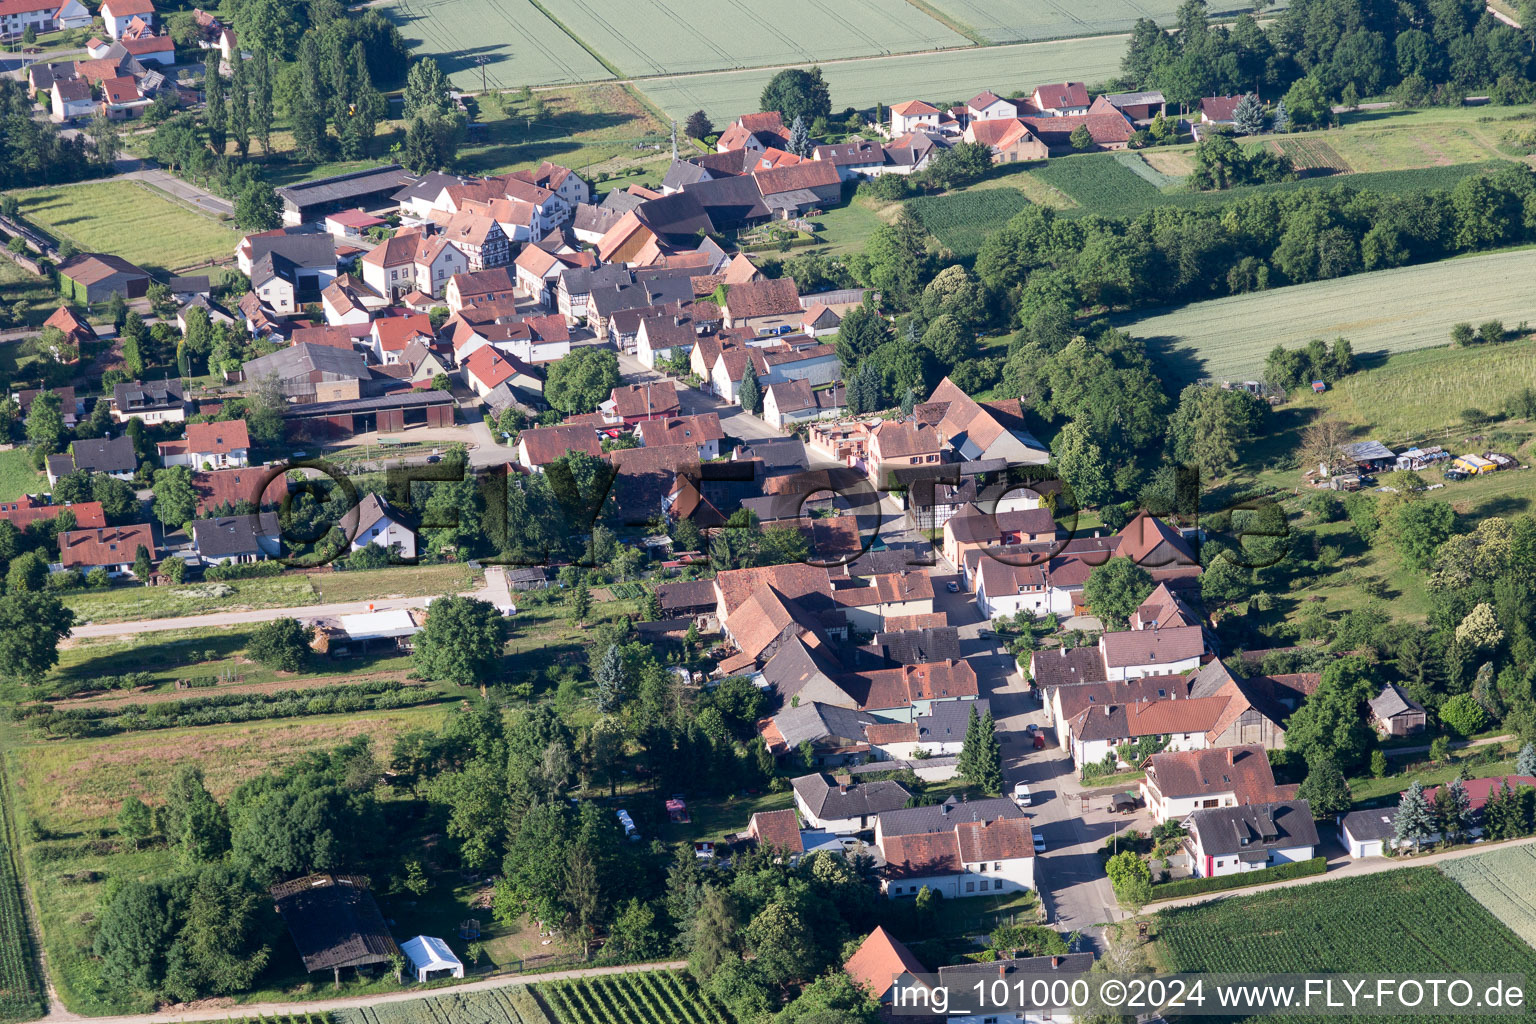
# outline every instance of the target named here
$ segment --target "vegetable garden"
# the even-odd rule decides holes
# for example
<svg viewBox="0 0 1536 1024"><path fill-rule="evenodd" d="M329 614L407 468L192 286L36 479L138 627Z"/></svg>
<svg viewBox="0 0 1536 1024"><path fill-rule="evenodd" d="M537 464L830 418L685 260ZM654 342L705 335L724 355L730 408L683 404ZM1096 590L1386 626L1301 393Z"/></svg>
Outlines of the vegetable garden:
<svg viewBox="0 0 1536 1024"><path fill-rule="evenodd" d="M1271 139L1273 147L1287 158L1299 173L1310 176L1320 176L1338 173L1349 173L1353 168L1324 140L1302 137Z"/></svg>
<svg viewBox="0 0 1536 1024"><path fill-rule="evenodd" d="M1536 846L1518 846L1494 850L1474 856L1447 861L1441 865L1441 871L1456 882L1484 907L1528 943L1536 946Z"/></svg>
<svg viewBox="0 0 1536 1024"><path fill-rule="evenodd" d="M921 197L908 201L907 207L927 231L959 257L971 256L977 253L986 237L1030 203L1018 190L1007 187L972 190L943 196Z"/></svg>
<svg viewBox="0 0 1536 1024"><path fill-rule="evenodd" d="M733 1024L730 1015L719 1003L699 990L690 976L677 971L653 971L541 983L538 987L539 993L552 1010L558 1024L610 1024L619 1020L629 1024Z"/></svg>
<svg viewBox="0 0 1536 1024"><path fill-rule="evenodd" d="M1329 972L1433 976L1432 972L1450 970L1458 974L1522 974L1536 979L1536 952L1448 877L1431 868L1407 868L1340 880L1314 883L1164 911L1158 915L1157 940L1161 966L1171 972L1278 974L1315 972L1323 966ZM1393 1016L1398 1022L1422 1019Z"/></svg>

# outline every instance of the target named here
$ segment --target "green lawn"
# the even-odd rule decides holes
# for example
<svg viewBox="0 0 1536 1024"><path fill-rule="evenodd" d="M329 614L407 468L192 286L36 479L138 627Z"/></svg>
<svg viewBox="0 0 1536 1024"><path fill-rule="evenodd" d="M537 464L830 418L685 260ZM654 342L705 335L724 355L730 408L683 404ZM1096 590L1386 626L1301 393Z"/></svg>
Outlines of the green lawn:
<svg viewBox="0 0 1536 1024"><path fill-rule="evenodd" d="M34 494L45 492L48 487L46 476L34 468L30 451L23 447L0 453L0 501L14 500L24 494Z"/></svg>
<svg viewBox="0 0 1536 1024"><path fill-rule="evenodd" d="M1352 800L1356 806L1367 806L1405 790L1415 780L1428 787L1449 782L1458 776L1463 761L1472 755L1485 752L1490 748L1484 746L1454 752L1450 760L1439 766L1412 771L1406 771L1380 778L1362 777L1348 780ZM1514 752L1506 745L1500 748L1512 756L1489 763L1470 765L1469 770L1473 778L1496 777L1511 774L1515 767ZM1406 755L1407 760L1415 761L1427 755Z"/></svg>
<svg viewBox="0 0 1536 1024"><path fill-rule="evenodd" d="M364 601L387 597L413 597L451 595L478 589L484 585L484 574L459 563L427 566L401 566L361 572L338 572L312 577L320 593L320 601L327 604Z"/></svg>
<svg viewBox="0 0 1536 1024"><path fill-rule="evenodd" d="M33 276L8 259L0 257L0 301L4 304L6 315L10 314L14 305L19 302L24 303L26 314L26 326L38 327L58 308L62 301L56 290L46 280ZM15 348L13 344L6 344L5 349Z"/></svg>
<svg viewBox="0 0 1536 1024"><path fill-rule="evenodd" d="M112 253L148 269L163 272L202 265L212 261L231 259L240 236L232 222L224 222L190 209L135 181L115 181L44 188L18 193L24 217L56 238L70 238L80 250Z"/></svg>
<svg viewBox="0 0 1536 1024"><path fill-rule="evenodd" d="M816 217L818 249L829 255L849 255L861 251L871 234L894 215L893 204L879 202L863 197L855 197L840 205L827 210Z"/></svg>

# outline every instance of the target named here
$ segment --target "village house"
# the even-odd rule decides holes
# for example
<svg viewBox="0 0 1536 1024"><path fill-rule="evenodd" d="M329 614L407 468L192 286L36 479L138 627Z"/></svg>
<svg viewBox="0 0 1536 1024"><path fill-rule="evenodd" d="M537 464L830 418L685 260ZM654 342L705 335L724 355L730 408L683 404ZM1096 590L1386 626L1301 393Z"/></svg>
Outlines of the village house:
<svg viewBox="0 0 1536 1024"><path fill-rule="evenodd" d="M86 574L99 567L114 575L130 574L141 547L152 560L157 555L150 524L141 523L115 527L105 527L67 531L59 535L60 567L65 570L74 569Z"/></svg>
<svg viewBox="0 0 1536 1024"><path fill-rule="evenodd" d="M555 193L573 210L578 204L586 204L591 202L591 187L580 175L567 167L545 161L532 171L516 171L507 176Z"/></svg>
<svg viewBox="0 0 1536 1024"><path fill-rule="evenodd" d="M195 7L193 13L194 25L196 30L195 41L199 48L217 50L222 60L227 62L235 59L238 55L236 37L234 30L220 22L215 16Z"/></svg>
<svg viewBox="0 0 1536 1024"><path fill-rule="evenodd" d="M792 428L795 424L821 419L834 419L846 412L846 390L838 385L814 388L808 378L770 382L763 390L762 419L776 430L782 431Z"/></svg>
<svg viewBox="0 0 1536 1024"><path fill-rule="evenodd" d="M59 306L45 322L45 327L54 327L64 335L66 342L74 348L76 353L85 342L98 340L96 332L85 319L77 315L66 306ZM53 352L53 357L63 362L73 361L60 352Z"/></svg>
<svg viewBox="0 0 1536 1024"><path fill-rule="evenodd" d="M90 117L96 112L97 104L89 82L81 78L54 79L50 92L51 116L56 123L64 123L83 117Z"/></svg>
<svg viewBox="0 0 1536 1024"><path fill-rule="evenodd" d="M1196 810L1268 803L1294 796L1294 787L1277 787L1266 749L1256 743L1215 749L1161 752L1151 756L1145 764L1145 778L1140 785L1142 798L1157 823L1183 819Z"/></svg>
<svg viewBox="0 0 1536 1024"><path fill-rule="evenodd" d="M169 66L175 63L174 43L170 35L154 35L145 33L132 38L122 38L116 45L121 46L126 53L147 68L151 65ZM105 54L110 57L115 54L112 47Z"/></svg>
<svg viewBox="0 0 1536 1024"><path fill-rule="evenodd" d="M195 469L221 469L246 466L248 462L250 443L246 421L242 419L188 424L183 439L157 442L157 449L162 465L167 468L180 465Z"/></svg>
<svg viewBox="0 0 1536 1024"><path fill-rule="evenodd" d="M795 810L786 808L777 810L754 813L749 820L746 835L759 848L776 854L778 859L788 863L795 863L805 851Z"/></svg>
<svg viewBox="0 0 1536 1024"><path fill-rule="evenodd" d="M278 470L246 467L206 472L193 471L193 488L197 495L197 514L202 517L218 514L232 514L247 507L251 509L277 508L289 491L286 474Z"/></svg>
<svg viewBox="0 0 1536 1024"><path fill-rule="evenodd" d="M960 1006L975 1007L977 987L995 983L1005 986L1007 991L1058 992L1068 991L1062 986L1081 987L1094 964L1094 955L1091 951L1003 959L990 962L967 961L938 967L937 973L940 986L955 994L956 1004L951 1004L946 1024L1071 1024L1077 1016L1058 1008L999 1013L989 1006L981 1013L956 1013Z"/></svg>
<svg viewBox="0 0 1536 1024"><path fill-rule="evenodd" d="M990 711L990 701L984 697L971 700L933 701L927 714L914 715L910 721L882 721L865 727L865 738L881 760L909 760L920 758L957 756L962 750L972 710L981 718Z"/></svg>
<svg viewBox="0 0 1536 1024"><path fill-rule="evenodd" d="M696 321L691 313L680 310L675 313L644 317L640 319L636 330L634 350L637 359L649 369L656 369L658 363L669 362L680 352L691 353L695 346L697 337L706 330Z"/></svg>
<svg viewBox="0 0 1536 1024"><path fill-rule="evenodd" d="M523 430L518 436L518 462L528 470L542 472L545 467L566 455L568 451L579 451L594 457L602 456L601 446L597 434L590 426L573 425L531 428Z"/></svg>
<svg viewBox="0 0 1536 1024"><path fill-rule="evenodd" d="M881 1005L881 1020L889 1020L894 1016L889 1009L890 1005L903 998L903 991L910 989L923 990L913 995L927 997L927 986L916 977L930 972L904 945L889 934L883 927L877 926L844 965L844 970L855 984ZM910 1005L928 1005L926 1001Z"/></svg>
<svg viewBox="0 0 1536 1024"><path fill-rule="evenodd" d="M78 396L73 386L62 387L43 389L23 389L12 393L10 398L17 403L20 410L23 423L29 418L34 402L38 396L47 393L57 397L59 411L65 428L73 429L84 414L84 399Z"/></svg>
<svg viewBox="0 0 1536 1024"><path fill-rule="evenodd" d="M914 466L941 462L942 442L937 431L926 425L907 420L892 420L881 422L868 432L868 471L871 482L878 488L882 486L894 468L901 466Z"/></svg>
<svg viewBox="0 0 1536 1024"><path fill-rule="evenodd" d="M1182 675L1199 668L1205 649L1204 631L1199 625L1192 626L1106 632L1100 635L1098 645L1106 667L1107 678L1113 681L1163 675Z"/></svg>
<svg viewBox="0 0 1536 1024"><path fill-rule="evenodd" d="M191 526L192 549L201 565L239 564L250 563L279 556L281 531L276 513L267 512L256 514L234 515L194 521Z"/></svg>
<svg viewBox="0 0 1536 1024"><path fill-rule="evenodd" d="M1034 110L1042 115L1058 117L1086 115L1090 106L1090 99L1085 85L1080 82L1064 82L1037 86L1031 97L1030 104Z"/></svg>
<svg viewBox="0 0 1536 1024"><path fill-rule="evenodd" d="M398 548L399 558L406 560L415 559L417 551L416 536L414 531L388 501L374 493L368 493L342 517L338 525L348 543L349 551L354 552L371 543L389 551Z"/></svg>
<svg viewBox="0 0 1536 1024"><path fill-rule="evenodd" d="M723 153L744 149L759 153L769 148L787 148L790 133L778 111L742 115L735 119L720 135L716 144L716 152Z"/></svg>
<svg viewBox="0 0 1536 1024"><path fill-rule="evenodd" d="M922 100L911 100L890 106L890 120L889 135L894 138L925 129L938 130L940 113L938 108Z"/></svg>
<svg viewBox="0 0 1536 1024"><path fill-rule="evenodd" d="M1248 805L1195 810L1184 822L1188 835L1184 846L1191 856L1195 877L1216 877L1312 859L1319 841L1309 804L1304 799Z"/></svg>
<svg viewBox="0 0 1536 1024"><path fill-rule="evenodd" d="M531 367L516 357L505 354L490 346L481 346L460 363L466 384L482 399L486 399L498 388L504 385L526 404L542 404L543 381Z"/></svg>
<svg viewBox="0 0 1536 1024"><path fill-rule="evenodd" d="M8 522L24 533L33 522L50 521L68 511L73 518L73 528L92 529L106 526L104 511L101 503L95 501L54 504L46 503L30 495L23 495L17 499L0 503L0 520Z"/></svg>
<svg viewBox="0 0 1536 1024"><path fill-rule="evenodd" d="M1034 888L1034 849L1029 821L1011 799L988 798L961 803L952 796L942 804L882 812L876 817L875 844L887 864L881 871L883 891L890 897L915 896L925 887L950 899L987 893L1012 892Z"/></svg>
<svg viewBox="0 0 1536 1024"><path fill-rule="evenodd" d="M1016 118L972 121L963 134L964 141L988 146L993 164L997 165L1048 159L1049 147L1033 134L1026 123Z"/></svg>
<svg viewBox="0 0 1536 1024"><path fill-rule="evenodd" d="M1000 511L989 514L974 503L968 503L943 523L942 552L951 565L962 566L967 552L979 548L990 548L1055 540L1058 526L1049 510L1041 508Z"/></svg>
<svg viewBox="0 0 1536 1024"><path fill-rule="evenodd" d="M494 217L470 210L463 210L439 222L440 234L464 255L469 273L507 266L511 259L509 235Z"/></svg>
<svg viewBox="0 0 1536 1024"><path fill-rule="evenodd" d="M459 313L464 307L490 302L516 302L516 279L511 271L504 267L498 266L491 269L454 274L450 279L444 293L450 313Z"/></svg>
<svg viewBox="0 0 1536 1024"><path fill-rule="evenodd" d="M364 327L364 334L375 314L388 306L388 300L349 273L338 277L322 291L322 309L326 325Z"/></svg>
<svg viewBox="0 0 1536 1024"><path fill-rule="evenodd" d="M988 89L969 100L966 105L965 113L969 121L1010 119L1017 118L1019 112L1017 104L1001 98Z"/></svg>
<svg viewBox="0 0 1536 1024"><path fill-rule="evenodd" d="M1166 750L1198 750L1213 746L1207 736L1217 726L1230 703L1227 697L1183 698L1171 689L1169 699L1138 701L1126 704L1103 704L1084 709L1066 723L1064 742L1078 772L1090 764L1107 764L1122 744L1134 743L1148 737L1166 737ZM1177 686L1178 681L1170 681L1170 687Z"/></svg>
<svg viewBox="0 0 1536 1024"><path fill-rule="evenodd" d="M834 782L821 772L795 778L791 782L796 807L802 820L810 828L842 835L850 835L872 827L880 813L904 808L911 795L899 782L884 780L854 784L845 779Z"/></svg>
<svg viewBox="0 0 1536 1024"><path fill-rule="evenodd" d="M46 471L50 486L57 484L58 480L76 471L101 473L126 481L134 477L138 468L138 460L131 437L125 434L114 438L100 438L78 439L71 443L66 453L48 456L45 462Z"/></svg>
<svg viewBox="0 0 1536 1024"><path fill-rule="evenodd" d="M155 11L152 0L104 0L100 10L107 34L113 40L121 38L125 31L136 18L147 24L152 25L155 18Z"/></svg>
<svg viewBox="0 0 1536 1024"><path fill-rule="evenodd" d="M1405 838L1400 845L1395 841L1397 806L1383 807L1350 812L1339 817L1338 828L1341 843L1353 859L1372 856L1385 856L1388 849L1440 844L1444 837L1437 830L1415 840ZM1484 811L1490 799L1507 787L1512 792L1525 788L1536 788L1536 777L1515 775L1467 779L1462 782L1472 823L1466 835L1474 839L1483 835L1485 830ZM1424 789L1424 796L1430 807L1434 807L1441 786L1431 786Z"/></svg>
<svg viewBox="0 0 1536 1024"><path fill-rule="evenodd" d="M112 415L115 422L123 423L131 419L139 419L147 425L185 421L187 406L180 378L159 381L141 382L134 381L118 383L114 387L112 401Z"/></svg>
<svg viewBox="0 0 1536 1024"><path fill-rule="evenodd" d="M375 319L371 325L368 341L376 363L387 365L397 364L407 348L418 342L430 345L436 340L428 314L416 314Z"/></svg>
<svg viewBox="0 0 1536 1024"><path fill-rule="evenodd" d="M375 291L393 298L416 289L433 298L441 297L450 279L468 270L468 262L463 252L451 241L441 234L426 234L422 228L405 228L364 255L360 260L364 282Z"/></svg>

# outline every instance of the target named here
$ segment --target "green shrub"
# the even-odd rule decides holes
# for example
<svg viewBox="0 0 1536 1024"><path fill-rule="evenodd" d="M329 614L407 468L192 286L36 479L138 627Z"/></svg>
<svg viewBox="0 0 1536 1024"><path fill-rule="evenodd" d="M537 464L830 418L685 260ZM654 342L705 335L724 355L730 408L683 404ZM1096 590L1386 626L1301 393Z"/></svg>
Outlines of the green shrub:
<svg viewBox="0 0 1536 1024"><path fill-rule="evenodd" d="M1265 884L1289 879L1322 874L1327 870L1327 858L1320 856L1308 860L1279 865L1275 867L1215 877L1182 879L1152 886L1152 898L1154 902L1206 893Z"/></svg>

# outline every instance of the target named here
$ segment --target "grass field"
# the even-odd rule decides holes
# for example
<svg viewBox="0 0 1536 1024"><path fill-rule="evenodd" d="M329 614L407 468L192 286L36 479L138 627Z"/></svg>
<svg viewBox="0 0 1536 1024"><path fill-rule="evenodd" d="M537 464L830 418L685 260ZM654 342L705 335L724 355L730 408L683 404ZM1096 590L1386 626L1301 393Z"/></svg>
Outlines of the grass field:
<svg viewBox="0 0 1536 1024"><path fill-rule="evenodd" d="M759 5L743 0L633 0L617 8L608 0L547 0L546 7L576 37L627 76L659 75L815 61L970 46L972 42L902 0L779 0L771 5Z"/></svg>
<svg viewBox="0 0 1536 1024"><path fill-rule="evenodd" d="M1290 404L1341 418L1388 442L1392 438L1405 438L1460 424L1460 412L1473 406L1496 415L1507 397L1525 387L1536 387L1536 339L1528 338L1499 345L1466 349L1440 347L1396 355L1381 364L1339 380L1326 394L1297 393Z"/></svg>
<svg viewBox="0 0 1536 1024"><path fill-rule="evenodd" d="M61 301L57 292L47 281L29 274L7 258L0 258L0 299L8 313L18 300L26 305L26 325L38 326L56 310Z"/></svg>
<svg viewBox="0 0 1536 1024"><path fill-rule="evenodd" d="M907 207L929 233L958 257L975 256L988 235L1031 203L1022 192L1011 188L995 188L959 192L949 195L918 198L907 202Z"/></svg>
<svg viewBox="0 0 1536 1024"><path fill-rule="evenodd" d="M1536 248L1482 254L1430 264L1369 273L1192 304L1177 310L1129 321L1126 328L1143 339L1184 379L1205 375L1237 379L1257 375L1268 352L1277 344L1295 348L1314 338L1348 337L1358 356L1409 351L1447 344L1450 327L1457 322L1501 319L1511 327L1536 315L1536 297L1529 285L1536 268Z"/></svg>
<svg viewBox="0 0 1536 1024"><path fill-rule="evenodd" d="M9 451L0 452L0 501L14 500L24 494L36 494L47 490L47 476L34 468L30 451L24 448L16 448Z"/></svg>
<svg viewBox="0 0 1536 1024"><path fill-rule="evenodd" d="M429 566L399 567L361 572L338 572L313 577L323 604L373 600L377 598L434 596L475 590L484 585L484 574L461 563Z"/></svg>
<svg viewBox="0 0 1536 1024"><path fill-rule="evenodd" d="M733 1024L733 1018L716 1000L700 990L689 974L677 971L657 971L542 983L538 987L539 995L551 1009L558 1024L612 1024L621 1020L626 1024Z"/></svg>
<svg viewBox="0 0 1536 1024"><path fill-rule="evenodd" d="M40 189L17 194L23 216L55 237L71 239L82 251L110 252L147 269L176 270L231 257L239 236L232 222L224 223L171 201L155 191L129 180Z"/></svg>
<svg viewBox="0 0 1536 1024"><path fill-rule="evenodd" d="M1315 972L1320 969L1341 973L1434 976L1431 972L1525 974L1528 992L1536 971L1536 952L1455 883L1432 868L1403 868L1360 877L1300 885L1158 913L1154 956L1162 970L1187 972L1274 974ZM1438 1019L1394 1015L1391 1019L1402 1022ZM1373 1018L1330 1015L1333 1020L1368 1020ZM1266 1022L1307 1018L1272 1016Z"/></svg>
<svg viewBox="0 0 1536 1024"><path fill-rule="evenodd" d="M543 116L528 123L535 111L511 92L479 100L478 122L486 127L460 151L460 163L465 171L478 174L502 173L534 166L547 159L573 167L590 182L603 176L643 170L659 183L670 160L669 128L625 86L609 83L539 92L538 99L543 105Z"/></svg>
<svg viewBox="0 0 1536 1024"><path fill-rule="evenodd" d="M1123 36L1099 37L1013 45L913 56L889 56L822 64L823 74L829 84L833 109L864 108L920 97L936 104L965 101L985 86L1002 95L1032 88L1042 82L1070 80L1097 83L1118 75L1126 41ZM695 110L704 109L718 126L727 123L742 112L758 110L761 91L774 72L758 69L653 78L638 83L643 93L669 116L682 120Z"/></svg>
<svg viewBox="0 0 1536 1024"><path fill-rule="evenodd" d="M297 607L319 603L319 593L306 575L227 581L220 584L205 583L182 586L150 587L128 584L115 586L105 590L86 590L64 594L61 600L74 611L78 622L115 622L263 608ZM233 588L234 594L226 594L222 588Z"/></svg>
<svg viewBox="0 0 1536 1024"><path fill-rule="evenodd" d="M1456 882L1496 917L1529 944L1536 945L1536 885L1536 848L1529 846L1502 848L1470 857L1448 861L1441 865L1441 871Z"/></svg>
<svg viewBox="0 0 1536 1024"><path fill-rule="evenodd" d="M550 19L538 5L528 0L395 0L377 9L397 25L417 55L434 57L459 89L481 90L482 70L475 60L485 58L484 80L491 89L515 89L525 85L566 84L615 77L604 64Z"/></svg>

